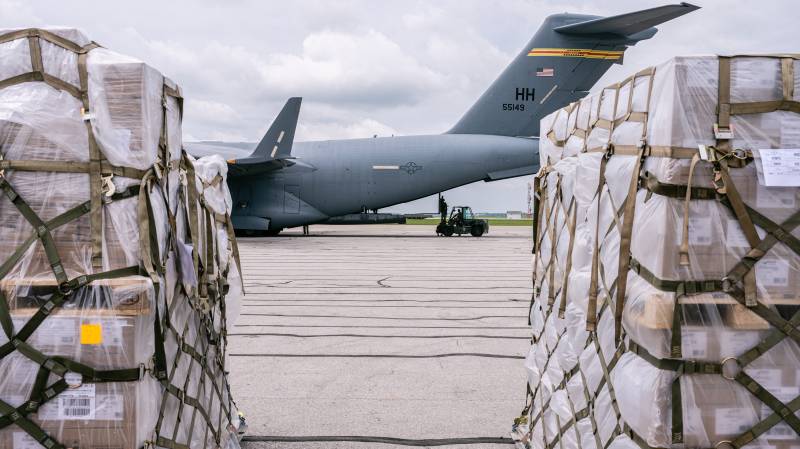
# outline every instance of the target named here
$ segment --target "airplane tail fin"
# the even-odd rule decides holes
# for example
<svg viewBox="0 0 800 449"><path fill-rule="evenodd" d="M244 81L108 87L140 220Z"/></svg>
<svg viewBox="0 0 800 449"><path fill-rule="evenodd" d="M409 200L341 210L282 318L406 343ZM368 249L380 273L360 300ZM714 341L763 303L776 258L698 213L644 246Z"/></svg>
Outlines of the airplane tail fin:
<svg viewBox="0 0 800 449"><path fill-rule="evenodd" d="M298 97L294 97L289 99L255 149L248 158L271 159L282 159L290 156L300 109L302 98Z"/></svg>
<svg viewBox="0 0 800 449"><path fill-rule="evenodd" d="M553 111L581 98L614 63L622 63L625 49L655 35L657 30L655 26L700 8L685 2L675 5L668 5L610 17L604 17L570 14L557 14L548 17L529 43L448 133L455 134L484 134L527 137L538 135L540 119Z"/></svg>

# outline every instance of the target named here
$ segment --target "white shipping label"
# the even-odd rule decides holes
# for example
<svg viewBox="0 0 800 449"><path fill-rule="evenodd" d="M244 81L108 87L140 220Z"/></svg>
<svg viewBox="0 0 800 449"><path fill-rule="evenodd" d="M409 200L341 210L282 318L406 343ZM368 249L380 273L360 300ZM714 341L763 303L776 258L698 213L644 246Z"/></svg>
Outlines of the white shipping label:
<svg viewBox="0 0 800 449"><path fill-rule="evenodd" d="M13 444L12 449L41 449L42 445L36 441L33 437L26 432L13 432Z"/></svg>
<svg viewBox="0 0 800 449"><path fill-rule="evenodd" d="M747 369L747 374L759 384L772 392L773 387L778 388L781 386L781 382L782 374L780 369L770 369L765 368L761 369Z"/></svg>
<svg viewBox="0 0 800 449"><path fill-rule="evenodd" d="M770 258L772 259L762 259L756 266L756 273L757 279L763 286L770 287L784 287L788 286L789 276L789 266L788 261L781 259Z"/></svg>
<svg viewBox="0 0 800 449"><path fill-rule="evenodd" d="M75 319L69 318L51 317L42 322L34 334L33 339L28 341L35 346L40 345L55 348L77 345L78 339L77 323Z"/></svg>
<svg viewBox="0 0 800 449"><path fill-rule="evenodd" d="M728 246L730 247L749 248L750 246L748 241L737 219L728 219L726 227L726 241Z"/></svg>
<svg viewBox="0 0 800 449"><path fill-rule="evenodd" d="M95 419L99 420L114 421L122 421L124 416L124 397L120 394L98 394L96 398L97 405Z"/></svg>
<svg viewBox="0 0 800 449"><path fill-rule="evenodd" d="M95 384L85 384L77 388L67 389L41 407L38 412L39 418L43 420L91 420L95 419L96 409Z"/></svg>
<svg viewBox="0 0 800 449"><path fill-rule="evenodd" d="M796 147L800 146L800 122L794 114L787 115L781 122L780 142L782 146L789 147Z"/></svg>
<svg viewBox="0 0 800 449"><path fill-rule="evenodd" d="M715 411L715 433L718 435L738 435L749 429L755 423L751 416L752 413L749 408L717 408Z"/></svg>
<svg viewBox="0 0 800 449"><path fill-rule="evenodd" d="M797 434L785 421L781 421L763 434L767 439L788 439L792 440L798 438ZM769 388L767 389L779 400L785 404L796 398L800 392L800 387L790 386L791 387ZM762 403L761 419L765 419L775 412L766 405Z"/></svg>
<svg viewBox="0 0 800 449"><path fill-rule="evenodd" d="M725 331L720 333L720 339L719 343L720 347L720 355L722 358L726 357L739 356L759 343L761 339L759 332L749 331Z"/></svg>
<svg viewBox="0 0 800 449"><path fill-rule="evenodd" d="M687 330L685 327L681 329L681 335L682 349L684 357L692 359L704 359L708 357L708 332L700 330Z"/></svg>
<svg viewBox="0 0 800 449"><path fill-rule="evenodd" d="M797 195L797 189L782 187L766 187L758 183L756 194L756 208L794 208L797 203L796 199Z"/></svg>
<svg viewBox="0 0 800 449"><path fill-rule="evenodd" d="M712 239L711 218L707 217L697 217L689 219L689 245L702 245L706 246L712 244Z"/></svg>
<svg viewBox="0 0 800 449"><path fill-rule="evenodd" d="M760 182L763 181L763 185L777 187L781 186L786 187L791 187L800 186L800 149L758 149L760 157L755 160L760 161L762 178L758 178Z"/></svg>
<svg viewBox="0 0 800 449"><path fill-rule="evenodd" d="M122 346L123 342L123 327L128 325L124 319L104 319L100 321L102 328L102 344L105 346Z"/></svg>

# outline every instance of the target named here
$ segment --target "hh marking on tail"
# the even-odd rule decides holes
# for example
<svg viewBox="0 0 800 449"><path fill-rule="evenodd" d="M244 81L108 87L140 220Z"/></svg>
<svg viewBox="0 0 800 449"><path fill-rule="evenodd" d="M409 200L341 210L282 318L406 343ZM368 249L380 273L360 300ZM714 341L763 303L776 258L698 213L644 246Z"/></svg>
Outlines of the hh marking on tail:
<svg viewBox="0 0 800 449"><path fill-rule="evenodd" d="M587 49L575 49L553 48L532 48L528 54L529 56L567 57L593 59L618 60L622 57L624 51L597 50Z"/></svg>
<svg viewBox="0 0 800 449"><path fill-rule="evenodd" d="M535 88L521 88L517 87L515 91L515 97L516 101L533 101L535 96Z"/></svg>

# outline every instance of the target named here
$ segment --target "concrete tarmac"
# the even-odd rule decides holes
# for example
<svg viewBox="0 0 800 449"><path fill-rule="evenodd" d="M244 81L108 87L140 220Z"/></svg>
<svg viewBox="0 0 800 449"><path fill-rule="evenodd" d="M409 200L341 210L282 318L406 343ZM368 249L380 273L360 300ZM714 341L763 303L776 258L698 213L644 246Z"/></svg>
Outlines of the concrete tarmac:
<svg viewBox="0 0 800 449"><path fill-rule="evenodd" d="M229 333L232 391L250 426L244 449L403 448L410 445L467 449L513 447L507 441L512 422L525 404L525 374L523 363L530 337L526 319L530 294L530 229L526 227L494 227L484 237L435 237L433 226L415 225L312 226L310 237L293 228L274 238L241 238L239 242L247 294L236 326ZM358 437L386 437L410 440L360 441ZM348 437L343 441L322 441L323 437Z"/></svg>

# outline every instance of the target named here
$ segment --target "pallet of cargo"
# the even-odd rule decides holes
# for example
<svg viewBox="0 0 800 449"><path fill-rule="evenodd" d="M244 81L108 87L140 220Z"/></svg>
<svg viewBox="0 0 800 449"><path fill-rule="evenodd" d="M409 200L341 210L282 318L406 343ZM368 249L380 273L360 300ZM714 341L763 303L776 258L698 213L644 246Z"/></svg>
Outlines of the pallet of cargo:
<svg viewBox="0 0 800 449"><path fill-rule="evenodd" d="M787 448L800 444L800 393L797 374L800 370L800 186L800 172L792 162L800 143L800 55L763 55L678 57L637 73L542 119L540 158L542 167L533 184L535 221L532 300L530 310L533 343L525 363L529 376L527 403L512 429L519 448L595 448ZM776 185L770 178L782 161L781 173L792 172L794 183Z"/></svg>
<svg viewBox="0 0 800 449"><path fill-rule="evenodd" d="M182 94L178 86L148 64L103 48L75 28L0 30L0 50L4 63L0 70L0 370L0 447L12 449L47 448L115 449L213 447L237 448L242 421L231 397L227 374L226 331L235 316L242 290L224 159L218 156L196 159L183 152L181 140Z"/></svg>

